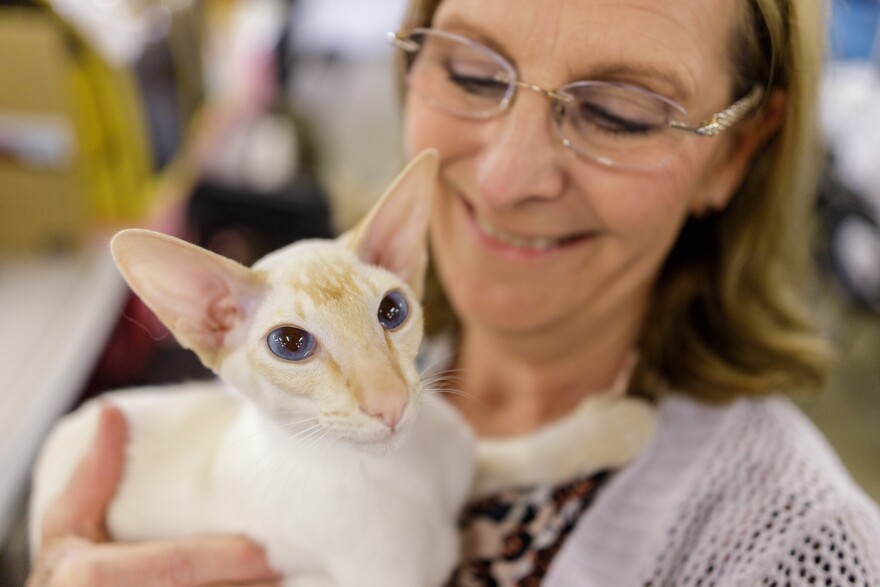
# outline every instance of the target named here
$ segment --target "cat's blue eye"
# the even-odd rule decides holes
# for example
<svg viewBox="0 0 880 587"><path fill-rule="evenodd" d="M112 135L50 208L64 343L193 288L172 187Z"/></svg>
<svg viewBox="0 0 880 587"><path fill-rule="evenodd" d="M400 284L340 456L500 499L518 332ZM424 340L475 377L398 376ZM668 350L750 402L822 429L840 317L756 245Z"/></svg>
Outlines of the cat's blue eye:
<svg viewBox="0 0 880 587"><path fill-rule="evenodd" d="M385 329L392 330L397 328L405 322L408 316L409 311L406 299L400 291L391 291L382 299L377 313L379 322Z"/></svg>
<svg viewBox="0 0 880 587"><path fill-rule="evenodd" d="M277 328L270 333L267 338L267 342L268 346L273 353L280 358L289 361L301 361L310 357L314 352L316 345L315 338L309 333L301 329L288 326Z"/></svg>

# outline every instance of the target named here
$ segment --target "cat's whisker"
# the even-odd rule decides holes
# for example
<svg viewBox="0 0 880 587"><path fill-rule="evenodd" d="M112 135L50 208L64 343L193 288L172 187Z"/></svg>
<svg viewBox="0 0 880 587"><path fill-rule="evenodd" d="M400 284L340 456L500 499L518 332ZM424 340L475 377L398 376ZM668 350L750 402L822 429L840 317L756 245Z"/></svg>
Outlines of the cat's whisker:
<svg viewBox="0 0 880 587"><path fill-rule="evenodd" d="M307 493L306 483L307 483L311 468L303 473L302 477L302 490L300 493L300 509L302 515L305 511L305 496ZM319 436L313 445L314 449L322 446L326 447L331 445L326 441L329 436L330 438L330 432L325 430L323 435ZM319 461L317 458L312 460L312 467L314 467L315 463Z"/></svg>
<svg viewBox="0 0 880 587"><path fill-rule="evenodd" d="M310 427L295 437L299 438L301 434L302 436L301 441L305 441L310 439L323 432L326 430L319 424ZM307 430L310 432L306 434Z"/></svg>
<svg viewBox="0 0 880 587"><path fill-rule="evenodd" d="M451 350L450 352L445 353L445 356L439 357L432 362L426 365L421 369L419 371L420 376L424 376L427 374L432 374L439 365L445 364L449 364L453 360L454 354Z"/></svg>
<svg viewBox="0 0 880 587"><path fill-rule="evenodd" d="M473 369L461 368L450 368L437 371L433 371L430 369L424 369L420 371L420 378L424 380L427 379L447 379L451 375L456 374L456 375L472 373Z"/></svg>
<svg viewBox="0 0 880 587"><path fill-rule="evenodd" d="M238 436L231 439L231 442L235 444L243 443L258 436L277 431L276 426L269 426L257 430L246 435Z"/></svg>
<svg viewBox="0 0 880 587"><path fill-rule="evenodd" d="M279 409L277 410L273 410L273 414L280 416L302 416L305 412L302 410L283 410Z"/></svg>
<svg viewBox="0 0 880 587"><path fill-rule="evenodd" d="M422 381L422 385L429 385L433 383L441 383L445 381L450 381L454 383L460 383L464 380L457 377L450 377L447 375L438 376L434 377L425 377Z"/></svg>
<svg viewBox="0 0 880 587"><path fill-rule="evenodd" d="M316 422L315 426L316 425L320 425L319 418L311 418L307 419L293 422L285 422L280 424L281 427L286 429L290 428L310 422Z"/></svg>
<svg viewBox="0 0 880 587"><path fill-rule="evenodd" d="M249 482L241 496L243 500L247 500L252 494L253 488L256 482L260 480L264 481L261 494L262 498L262 502L266 503L266 496L272 485L272 475L265 475L267 470L274 472L277 468L275 465L286 458L286 452L283 444L279 444L271 446L254 460L247 468L245 472L245 478L250 478ZM259 465L260 471L254 471Z"/></svg>
<svg viewBox="0 0 880 587"><path fill-rule="evenodd" d="M287 469L283 486L286 487L289 485L288 481L293 471L305 457L313 443L313 439L327 433L320 425L315 425L291 438L291 440L296 440L295 445L291 446L292 450L286 454L283 462L280 467L282 469Z"/></svg>
<svg viewBox="0 0 880 587"><path fill-rule="evenodd" d="M289 441L296 440L296 446L291 447L295 449L292 453L286 450L277 451L280 453L280 458L271 462L279 465L272 467L272 473L269 477L264 493L265 494L273 484L270 478L285 472L285 479L281 486L285 488L289 487L292 474L305 459L307 454L318 440L330 434L319 422L290 437Z"/></svg>
<svg viewBox="0 0 880 587"><path fill-rule="evenodd" d="M428 390L435 389L448 389L452 388L457 389L461 389L462 386L460 381L453 379L439 379L435 381L426 381L422 382L422 389Z"/></svg>
<svg viewBox="0 0 880 587"><path fill-rule="evenodd" d="M312 467L310 467L299 476L300 488L299 512L300 516L305 516L306 511L305 506L306 483L308 480L308 474ZM284 482L284 487L289 487L291 482L290 476L291 478L292 469L287 471L288 472ZM297 491L285 491L285 493L289 493L296 496ZM318 435L318 442L327 432L325 431L324 435ZM312 466L314 466L316 460L312 459ZM299 462L303 462L301 458Z"/></svg>
<svg viewBox="0 0 880 587"><path fill-rule="evenodd" d="M295 454L289 455L280 468L286 469L283 482L281 485L287 494L291 484L291 478L295 472L304 461L308 463L307 454L324 440L331 436L330 432L322 428L305 437L300 439L298 445L310 440L305 446L299 447ZM313 467L318 459L310 459ZM305 474L302 478L305 484ZM299 493L304 494L305 490Z"/></svg>
<svg viewBox="0 0 880 587"><path fill-rule="evenodd" d="M449 382L459 384L461 384L463 380L457 377L453 377L453 375L459 375L471 371L467 369L450 369L448 370L442 371L421 377L422 384L430 386L430 385L442 382Z"/></svg>
<svg viewBox="0 0 880 587"><path fill-rule="evenodd" d="M453 373L462 373L473 372L473 369L467 368L449 368L437 372L437 374L443 375Z"/></svg>
<svg viewBox="0 0 880 587"><path fill-rule="evenodd" d="M447 394L459 396L475 402L483 407L487 407L487 403L474 395L456 389L446 388L427 388L423 391L427 393L435 394Z"/></svg>
<svg viewBox="0 0 880 587"><path fill-rule="evenodd" d="M246 435L234 438L232 442L236 444L241 443L261 435L277 431L276 427L273 425L261 429ZM295 425L300 424L300 422L295 422L293 423L283 423L278 425L279 427L284 428L292 427ZM290 436L295 438L298 434L307 432L315 427L313 426L303 431ZM318 421L317 417L306 420L302 420L302 424L309 421ZM314 426L320 425L319 423Z"/></svg>
<svg viewBox="0 0 880 587"><path fill-rule="evenodd" d="M324 428L319 426L317 427L312 427L309 433L297 438L297 445L296 449L292 455L296 460L292 467L294 470L305 457L315 443L315 439L325 435L330 434ZM290 471L288 471L288 476L289 478Z"/></svg>
<svg viewBox="0 0 880 587"><path fill-rule="evenodd" d="M265 474L266 470L275 471L276 469L275 465L286 458L286 448L284 443L280 443L271 447L267 450L259 457L254 460L248 467L248 471L253 471L246 494L250 493L252 485L260 478L266 478L266 484L263 489L263 499L265 499L267 493L271 486L271 475L267 479ZM322 432L322 427L319 422L309 427L294 434L289 436L290 441L294 440L305 441ZM309 420L317 421L317 417ZM254 470L259 466L259 471Z"/></svg>

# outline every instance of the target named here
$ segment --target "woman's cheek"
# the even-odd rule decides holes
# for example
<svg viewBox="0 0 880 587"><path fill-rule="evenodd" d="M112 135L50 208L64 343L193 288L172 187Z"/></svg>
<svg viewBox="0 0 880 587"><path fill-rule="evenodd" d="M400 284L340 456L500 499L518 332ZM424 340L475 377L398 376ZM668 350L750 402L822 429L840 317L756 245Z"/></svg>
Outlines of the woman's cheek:
<svg viewBox="0 0 880 587"><path fill-rule="evenodd" d="M674 186L669 177L655 177L650 181L628 181L616 182L616 186L611 190L604 190L604 194L591 193L590 203L600 221L604 231L626 240L642 241L655 239L658 232L667 232L678 226L680 220L685 213L684 199Z"/></svg>
<svg viewBox="0 0 880 587"><path fill-rule="evenodd" d="M454 158L468 152L472 148L473 140L476 134L473 121L461 119L441 112L427 105L417 96L408 96L405 102L404 113L404 146L406 155L411 158L426 148L433 148L439 151L441 162Z"/></svg>
<svg viewBox="0 0 880 587"><path fill-rule="evenodd" d="M672 159L666 166L647 175L635 174L629 177L628 187L620 189L616 198L606 200L603 209L599 211L608 226L617 227L622 231L649 239L653 237L659 232L676 231L689 213L696 178L695 174L696 166L684 152L681 157Z"/></svg>
<svg viewBox="0 0 880 587"><path fill-rule="evenodd" d="M416 98L410 96L405 100L404 119L404 146L408 160L426 148L432 147L440 150L440 145L436 144L440 136L432 128L431 118L426 114Z"/></svg>

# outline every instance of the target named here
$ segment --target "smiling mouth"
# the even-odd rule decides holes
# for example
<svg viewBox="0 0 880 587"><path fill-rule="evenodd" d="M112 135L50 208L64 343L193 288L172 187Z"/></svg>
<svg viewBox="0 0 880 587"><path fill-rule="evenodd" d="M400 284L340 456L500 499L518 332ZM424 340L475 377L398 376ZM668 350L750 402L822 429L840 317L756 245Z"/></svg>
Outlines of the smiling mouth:
<svg viewBox="0 0 880 587"><path fill-rule="evenodd" d="M538 236L534 237L517 235L506 232L492 225L484 218L477 214L476 210L466 199L462 198L462 202L473 220L476 227L483 236L502 245L529 252L544 252L565 247L588 239L593 233L585 232L559 238Z"/></svg>

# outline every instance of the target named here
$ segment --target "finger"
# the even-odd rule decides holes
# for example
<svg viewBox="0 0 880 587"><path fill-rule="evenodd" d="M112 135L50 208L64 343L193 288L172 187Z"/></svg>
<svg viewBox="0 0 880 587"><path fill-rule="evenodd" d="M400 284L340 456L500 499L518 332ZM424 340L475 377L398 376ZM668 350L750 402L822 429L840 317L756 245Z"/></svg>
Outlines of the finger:
<svg viewBox="0 0 880 587"><path fill-rule="evenodd" d="M52 541L51 546L40 551L39 556L35 559L25 587L45 587L50 585L56 568L61 561L74 554L94 547L94 543L86 539L73 536L60 537Z"/></svg>
<svg viewBox="0 0 880 587"><path fill-rule="evenodd" d="M189 539L128 544L110 543L99 545L89 550L67 558L56 567L53 578L58 584L73 587L91 587L98 585L105 587L197 587L220 583L245 584L256 582L270 583L280 578L270 567L262 549L243 537L208 537Z"/></svg>
<svg viewBox="0 0 880 587"><path fill-rule="evenodd" d="M103 541L108 538L104 521L107 508L121 479L125 461L125 446L127 438L127 424L123 413L117 407L106 405L101 408L97 431L90 447L76 468L69 482L59 498L48 507L43 522L43 544L59 536L74 535L96 541Z"/></svg>

